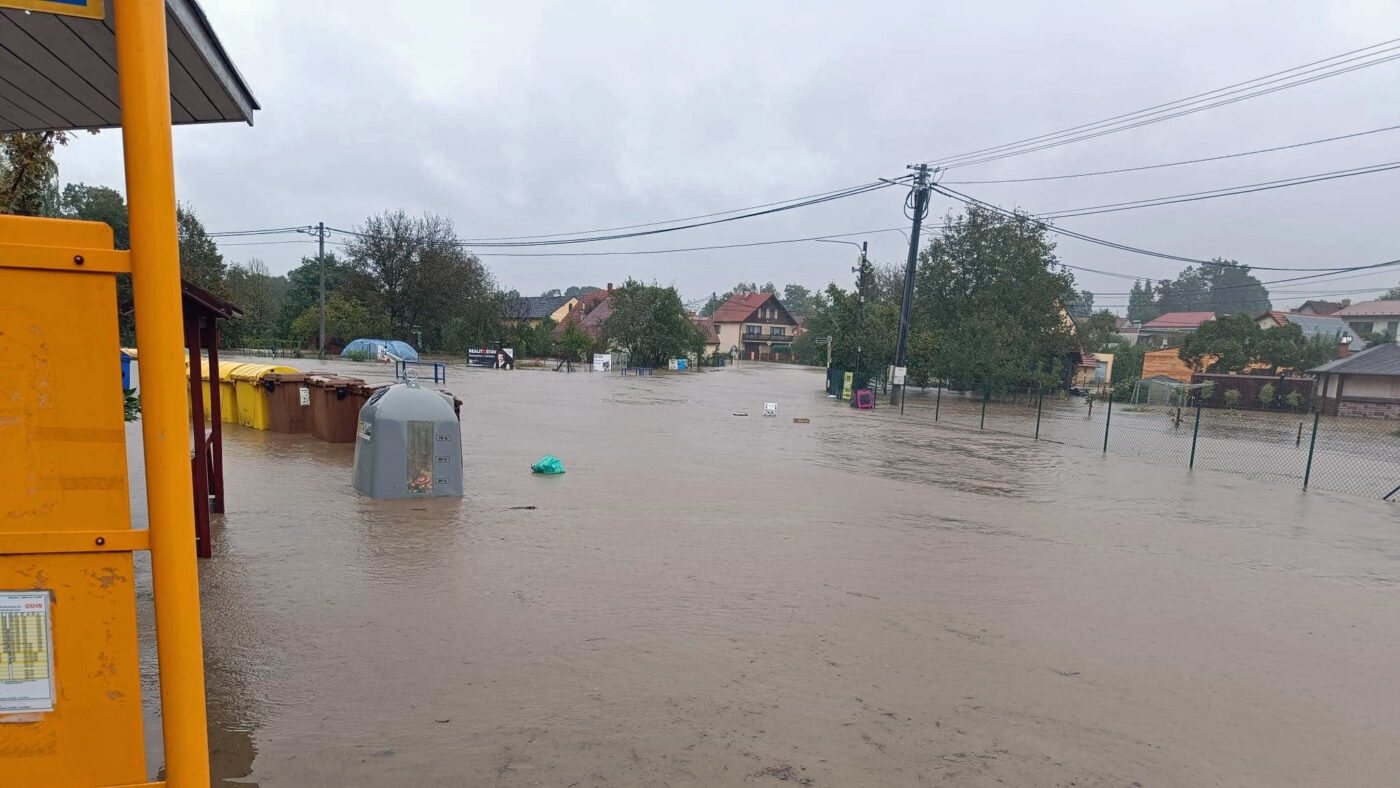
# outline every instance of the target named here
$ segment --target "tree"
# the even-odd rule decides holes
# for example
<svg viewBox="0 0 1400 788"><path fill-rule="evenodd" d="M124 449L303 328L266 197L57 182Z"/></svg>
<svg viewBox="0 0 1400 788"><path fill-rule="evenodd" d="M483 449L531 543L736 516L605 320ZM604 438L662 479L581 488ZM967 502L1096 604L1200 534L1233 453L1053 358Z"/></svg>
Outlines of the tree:
<svg viewBox="0 0 1400 788"><path fill-rule="evenodd" d="M556 288L554 289L546 290L540 294L540 297L548 298L553 297L561 297L562 293L560 289Z"/></svg>
<svg viewBox="0 0 1400 788"><path fill-rule="evenodd" d="M1066 304L1066 310L1071 318L1089 318L1093 311L1094 294L1087 290L1081 290L1071 299Z"/></svg>
<svg viewBox="0 0 1400 788"><path fill-rule="evenodd" d="M282 302L288 288L286 277L271 275L265 263L255 258L243 264L234 264L228 267L226 284L229 300L243 312L243 317L228 324L224 330L223 340L229 347L248 347L253 341L274 339L281 336L280 325Z"/></svg>
<svg viewBox="0 0 1400 788"><path fill-rule="evenodd" d="M446 325L456 317L465 317L469 325L480 326L499 319L500 302L495 293L492 277L480 260L464 250L449 219L431 214L415 219L400 211L371 216L358 228L347 252L351 263L359 275L355 295L378 313L390 338L410 339L416 330L421 331L425 347L442 347Z"/></svg>
<svg viewBox="0 0 1400 788"><path fill-rule="evenodd" d="M1254 317L1269 311L1272 307L1267 288L1255 277L1249 273L1251 269L1233 260L1215 258L1216 265L1205 267L1211 291L1210 309L1218 314L1229 314L1244 313Z"/></svg>
<svg viewBox="0 0 1400 788"><path fill-rule="evenodd" d="M224 294L225 262L215 243L208 235L193 208L184 203L177 206L177 234L181 276L196 286L217 294Z"/></svg>
<svg viewBox="0 0 1400 788"><path fill-rule="evenodd" d="M1193 369L1202 369L1214 373L1239 373L1253 366L1261 365L1274 372L1281 368L1297 368L1303 363L1308 345L1299 326L1292 323L1263 330L1246 312L1222 316L1202 324L1196 332L1186 337L1178 352L1179 358Z"/></svg>
<svg viewBox="0 0 1400 788"><path fill-rule="evenodd" d="M34 216L57 215L59 208L53 192L57 176L57 165L53 157L56 148L67 144L71 134L61 131L21 132L0 134L0 213Z"/></svg>
<svg viewBox="0 0 1400 788"><path fill-rule="evenodd" d="M595 286L570 286L562 293L566 297L582 297L588 293L598 291L603 289Z"/></svg>
<svg viewBox="0 0 1400 788"><path fill-rule="evenodd" d="M358 338L382 335L382 326L371 308L341 293L328 295L326 306L326 334L328 343L343 346ZM315 348L319 339L320 317L319 306L311 306L293 321L290 327L290 337L304 347Z"/></svg>
<svg viewBox="0 0 1400 788"><path fill-rule="evenodd" d="M759 290L759 292L769 294L777 294L777 287L773 282L769 281L764 284Z"/></svg>
<svg viewBox="0 0 1400 788"><path fill-rule="evenodd" d="M1101 352L1118 343L1117 316L1107 310L1102 310L1089 316L1078 329L1079 338L1082 349L1091 352Z"/></svg>
<svg viewBox="0 0 1400 788"><path fill-rule="evenodd" d="M121 250L130 249L128 210L123 197L117 190L104 186L91 186L80 183L64 185L60 200L60 215L65 218L105 222L112 228L115 248Z"/></svg>
<svg viewBox="0 0 1400 788"><path fill-rule="evenodd" d="M291 323L309 308L315 307L319 310L319 295L322 261L318 256L302 257L300 264L286 274L287 284L280 309L277 332L279 336L289 336ZM326 297L349 288L357 273L352 265L336 256L335 252L326 252L324 259Z"/></svg>
<svg viewBox="0 0 1400 788"><path fill-rule="evenodd" d="M1021 213L1009 217L972 205L959 217L950 217L920 255L911 330L928 334L927 373L936 378L1002 385L1023 383L1056 384L1062 375L1064 356L1077 345L1071 328L1064 319L1061 304L1065 294L1073 291L1073 276L1061 268L1045 226Z"/></svg>
<svg viewBox="0 0 1400 788"><path fill-rule="evenodd" d="M1150 279L1145 283L1136 280L1130 293L1127 314L1129 320L1137 322L1146 322L1159 316L1163 312L1155 302L1154 288Z"/></svg>
<svg viewBox="0 0 1400 788"><path fill-rule="evenodd" d="M1378 300L1387 301L1400 300L1400 287L1396 287L1388 290L1379 296Z"/></svg>
<svg viewBox="0 0 1400 788"><path fill-rule="evenodd" d="M806 317L813 309L813 301L816 295L800 284L787 284L784 288L781 301L789 313L795 317Z"/></svg>
<svg viewBox="0 0 1400 788"><path fill-rule="evenodd" d="M705 335L691 321L679 294L674 287L647 285L629 278L622 287L614 289L610 302L612 312L602 324L605 337L628 352L632 366L664 366L668 359L704 351Z"/></svg>
<svg viewBox="0 0 1400 788"><path fill-rule="evenodd" d="M580 327L577 322L572 320L567 322L560 338L559 347L567 359L577 362L587 362L593 349L593 341L589 334Z"/></svg>

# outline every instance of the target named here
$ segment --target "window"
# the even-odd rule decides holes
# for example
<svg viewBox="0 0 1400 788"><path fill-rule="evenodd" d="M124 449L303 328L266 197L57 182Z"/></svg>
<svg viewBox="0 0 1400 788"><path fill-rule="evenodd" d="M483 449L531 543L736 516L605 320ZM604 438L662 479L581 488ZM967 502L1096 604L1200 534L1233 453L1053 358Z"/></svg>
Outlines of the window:
<svg viewBox="0 0 1400 788"><path fill-rule="evenodd" d="M774 326L770 328L770 334L773 336L785 336L785 328L780 326Z"/></svg>
<svg viewBox="0 0 1400 788"><path fill-rule="evenodd" d="M1373 322L1355 322L1351 324L1352 328L1359 334L1366 335L1373 332Z"/></svg>
<svg viewBox="0 0 1400 788"><path fill-rule="evenodd" d="M747 325L745 328L745 333L748 335L756 335L761 333L761 327L756 325Z"/></svg>

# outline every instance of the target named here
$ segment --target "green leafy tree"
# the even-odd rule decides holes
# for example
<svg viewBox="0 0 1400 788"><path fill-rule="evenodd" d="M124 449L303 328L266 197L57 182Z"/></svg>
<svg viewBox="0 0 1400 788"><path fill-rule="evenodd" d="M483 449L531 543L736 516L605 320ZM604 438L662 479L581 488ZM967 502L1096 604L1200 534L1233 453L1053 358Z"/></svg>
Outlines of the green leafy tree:
<svg viewBox="0 0 1400 788"><path fill-rule="evenodd" d="M793 317L804 317L813 311L815 294L802 285L796 284L787 284L784 288L781 300L783 305Z"/></svg>
<svg viewBox="0 0 1400 788"><path fill-rule="evenodd" d="M565 297L581 297L591 292L595 292L603 289L595 286L570 286L562 292Z"/></svg>
<svg viewBox="0 0 1400 788"><path fill-rule="evenodd" d="M1340 357L1341 336L1315 335L1309 337L1303 350L1303 357L1299 369L1308 370Z"/></svg>
<svg viewBox="0 0 1400 788"><path fill-rule="evenodd" d="M1104 352L1118 343L1117 316L1107 310L1102 310L1089 316L1078 329L1079 340L1083 349L1090 352Z"/></svg>
<svg viewBox="0 0 1400 788"><path fill-rule="evenodd" d="M341 293L328 295L326 307L326 330L328 343L343 346L357 338L382 336L382 324L372 308ZM290 330L291 338L303 347L315 348L319 339L320 313L317 305L308 308L291 323Z"/></svg>
<svg viewBox="0 0 1400 788"><path fill-rule="evenodd" d="M559 347L567 359L576 362L587 362L593 350L593 341L590 335L585 331L574 321L569 321L565 326L560 338Z"/></svg>
<svg viewBox="0 0 1400 788"><path fill-rule="evenodd" d="M286 274L287 285L279 311L277 332L279 336L290 336L290 324L309 308L316 307L319 311L319 297L321 266L320 258L312 256L302 258L299 264ZM335 293L344 291L358 275L353 266L332 252L327 252L324 260L327 297Z"/></svg>
<svg viewBox="0 0 1400 788"><path fill-rule="evenodd" d="M1282 368L1296 368L1303 363L1307 344L1300 327L1292 323L1263 330L1247 313L1236 313L1203 323L1196 332L1186 337L1178 351L1179 358L1190 367L1214 373L1237 373L1255 365L1263 365L1272 372Z"/></svg>
<svg viewBox="0 0 1400 788"><path fill-rule="evenodd" d="M208 235L202 223L192 207L186 204L177 205L177 231L181 276L196 286L220 295L226 294L224 283L226 272L226 264L214 241Z"/></svg>
<svg viewBox="0 0 1400 788"><path fill-rule="evenodd" d="M53 216L58 214L59 208L54 191L58 172L54 156L56 148L67 144L71 136L68 132L58 131L41 132L20 132L0 134L0 213L34 216Z"/></svg>
<svg viewBox="0 0 1400 788"><path fill-rule="evenodd" d="M603 323L604 337L628 352L632 366L664 366L668 359L703 352L705 337L702 331L692 323L676 288L647 285L629 278L620 288L615 288L610 299L611 313Z"/></svg>
<svg viewBox="0 0 1400 788"><path fill-rule="evenodd" d="M1061 268L1045 226L1023 214L1008 217L973 205L960 216L946 218L944 225L920 256L911 329L929 334L928 374L935 378L1001 385L1036 382L1046 386L1057 383L1063 370L1063 357L1077 345L1072 329L1065 319L1061 306L1065 294L1073 291L1073 277Z"/></svg>

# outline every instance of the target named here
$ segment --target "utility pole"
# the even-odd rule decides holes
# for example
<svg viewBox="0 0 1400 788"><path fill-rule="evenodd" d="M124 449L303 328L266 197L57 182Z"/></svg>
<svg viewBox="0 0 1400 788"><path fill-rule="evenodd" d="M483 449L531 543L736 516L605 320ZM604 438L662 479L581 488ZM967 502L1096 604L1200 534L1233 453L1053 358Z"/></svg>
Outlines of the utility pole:
<svg viewBox="0 0 1400 788"><path fill-rule="evenodd" d="M860 256L858 261L856 329L855 333L856 343L856 375L859 376L863 361L863 352L862 335L865 300L866 279L868 267L868 242L862 242ZM851 404L856 405L854 396Z"/></svg>
<svg viewBox="0 0 1400 788"><path fill-rule="evenodd" d="M910 167L916 174L910 197L906 199L906 206L912 206L911 227L895 362L895 368L905 367L917 260L921 224L928 209L929 187L929 168L925 163ZM891 405L901 403L904 392L904 385L899 383L891 386Z"/></svg>
<svg viewBox="0 0 1400 788"><path fill-rule="evenodd" d="M319 334L318 357L324 357L326 346L326 309L325 252L324 248L326 235L324 222L320 221L317 226L319 275Z"/></svg>

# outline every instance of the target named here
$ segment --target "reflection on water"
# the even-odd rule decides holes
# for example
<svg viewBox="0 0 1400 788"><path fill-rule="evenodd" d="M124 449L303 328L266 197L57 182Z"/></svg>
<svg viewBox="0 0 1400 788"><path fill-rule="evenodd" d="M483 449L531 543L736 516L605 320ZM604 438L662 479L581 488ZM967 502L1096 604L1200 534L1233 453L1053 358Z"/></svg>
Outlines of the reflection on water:
<svg viewBox="0 0 1400 788"><path fill-rule="evenodd" d="M462 398L466 499L373 500L350 488L352 447L232 427L226 431L227 514L214 516L214 558L200 563L212 749L217 779L261 786L718 785L1112 784L1190 785L1209 780L1236 785L1383 784L1399 768L1400 694L1392 678L1400 637L1392 622L1400 549L1391 509L1375 502L1261 485L1239 477L1160 466L976 429L981 403L943 401L953 425L933 428L927 409L853 411L822 397L820 370L745 364L720 371L637 379L583 372L450 370L447 388ZM160 764L148 563L143 563L143 654L152 770ZM1066 408L1043 420L1042 430L1091 446L1103 420ZM567 474L542 478L528 469L544 453L564 459ZM763 401L779 402L778 417L761 417ZM329 361L344 372L378 368Z"/></svg>

